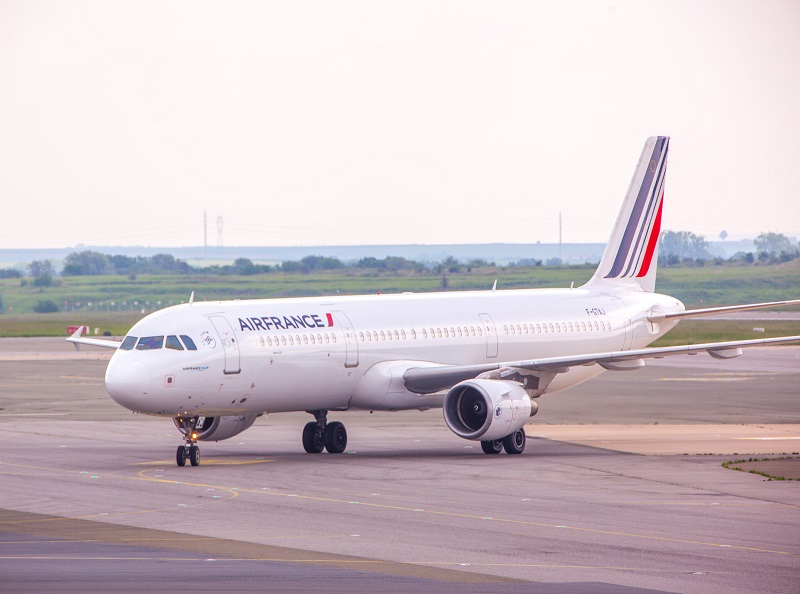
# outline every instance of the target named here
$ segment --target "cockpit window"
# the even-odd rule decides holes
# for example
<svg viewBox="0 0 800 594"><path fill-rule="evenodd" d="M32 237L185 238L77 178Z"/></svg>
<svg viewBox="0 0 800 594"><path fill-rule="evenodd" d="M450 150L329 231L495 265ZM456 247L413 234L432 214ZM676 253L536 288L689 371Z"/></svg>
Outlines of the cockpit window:
<svg viewBox="0 0 800 594"><path fill-rule="evenodd" d="M164 336L153 336L151 337L144 337L140 338L138 343L135 350L152 350L161 349L163 345L164 340Z"/></svg>
<svg viewBox="0 0 800 594"><path fill-rule="evenodd" d="M129 335L124 339L119 348L127 351L133 349L139 337Z"/></svg>
<svg viewBox="0 0 800 594"><path fill-rule="evenodd" d="M188 350L197 350L197 348L195 344L191 338L189 336L185 335L180 335L180 337L187 349Z"/></svg>
<svg viewBox="0 0 800 594"><path fill-rule="evenodd" d="M183 347L178 339L176 335L170 335L166 337L165 347L168 349L180 350L184 350Z"/></svg>

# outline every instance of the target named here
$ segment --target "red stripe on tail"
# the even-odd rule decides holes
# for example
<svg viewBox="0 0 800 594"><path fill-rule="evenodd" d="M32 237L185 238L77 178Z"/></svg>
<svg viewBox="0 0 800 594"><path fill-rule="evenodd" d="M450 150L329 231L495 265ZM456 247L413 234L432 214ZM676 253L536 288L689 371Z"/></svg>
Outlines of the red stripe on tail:
<svg viewBox="0 0 800 594"><path fill-rule="evenodd" d="M648 273L660 234L661 219L663 203L663 190L660 200L661 200L648 243L644 259L639 272L637 278L645 277Z"/></svg>

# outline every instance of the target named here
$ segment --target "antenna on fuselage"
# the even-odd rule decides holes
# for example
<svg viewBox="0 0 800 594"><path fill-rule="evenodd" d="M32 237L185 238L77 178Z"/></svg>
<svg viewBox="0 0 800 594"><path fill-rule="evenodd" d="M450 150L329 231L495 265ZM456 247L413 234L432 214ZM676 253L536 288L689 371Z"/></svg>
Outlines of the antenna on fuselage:
<svg viewBox="0 0 800 594"><path fill-rule="evenodd" d="M190 306L192 303L193 305L194 297L195 294L193 290L190 296L188 304L189 302Z"/></svg>

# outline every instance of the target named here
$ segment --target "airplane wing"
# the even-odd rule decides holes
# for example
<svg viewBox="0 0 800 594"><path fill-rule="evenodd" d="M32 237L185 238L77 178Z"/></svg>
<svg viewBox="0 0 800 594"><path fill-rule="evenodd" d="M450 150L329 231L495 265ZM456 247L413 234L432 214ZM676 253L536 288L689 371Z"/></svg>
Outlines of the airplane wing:
<svg viewBox="0 0 800 594"><path fill-rule="evenodd" d="M100 347L117 349L121 345L120 341L100 339L85 338L81 336L84 328L84 326L80 326L77 331L65 340L74 344L76 350L80 350L80 345L87 345Z"/></svg>
<svg viewBox="0 0 800 594"><path fill-rule="evenodd" d="M596 353L466 366L447 365L428 367L412 367L406 370L403 376L406 388L412 392L426 394L448 389L461 381L474 378L482 374L500 370L504 376L521 372L533 372L534 375L563 373L573 366L585 366L597 364L608 370L620 371L637 369L645 365L644 359L655 358L662 358L675 355L695 355L705 351L714 358L723 359L733 358L742 354L742 348L779 344L800 341L800 336L782 337L663 347L654 347L636 350Z"/></svg>
<svg viewBox="0 0 800 594"><path fill-rule="evenodd" d="M684 319L711 315L753 310L778 306L791 305L800 305L800 300L788 300L784 301L719 307L700 309L688 310L681 312L666 314L655 314L648 316L648 320L652 322L660 322L668 320Z"/></svg>

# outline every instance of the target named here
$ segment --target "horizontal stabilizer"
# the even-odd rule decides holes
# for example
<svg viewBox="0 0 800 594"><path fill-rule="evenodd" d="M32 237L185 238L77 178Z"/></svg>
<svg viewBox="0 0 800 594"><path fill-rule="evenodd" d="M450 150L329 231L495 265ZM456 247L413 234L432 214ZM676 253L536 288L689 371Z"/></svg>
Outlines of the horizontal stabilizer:
<svg viewBox="0 0 800 594"><path fill-rule="evenodd" d="M785 301L781 301L764 303L739 305L690 310L666 314L654 314L647 317L649 321L658 323L668 320L677 320L712 315L761 309L779 306L796 305L800 305L800 300L789 300Z"/></svg>

